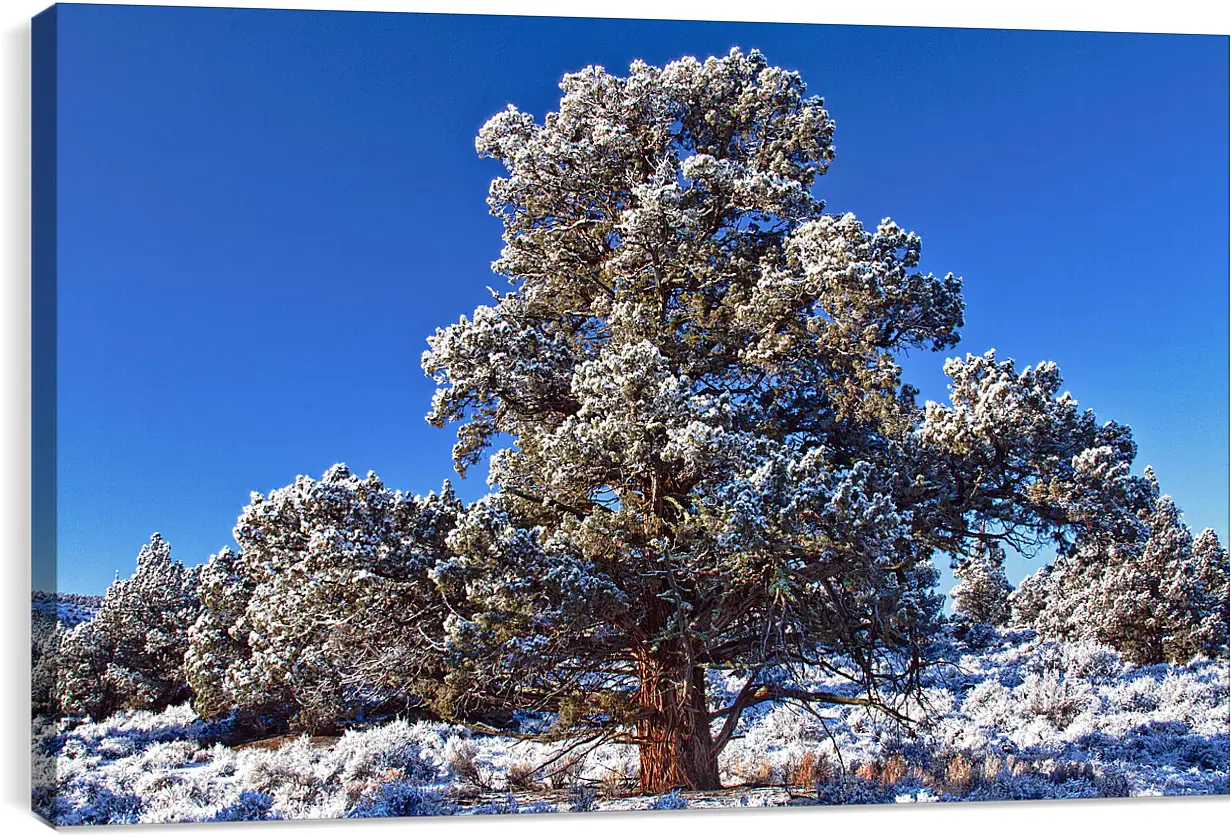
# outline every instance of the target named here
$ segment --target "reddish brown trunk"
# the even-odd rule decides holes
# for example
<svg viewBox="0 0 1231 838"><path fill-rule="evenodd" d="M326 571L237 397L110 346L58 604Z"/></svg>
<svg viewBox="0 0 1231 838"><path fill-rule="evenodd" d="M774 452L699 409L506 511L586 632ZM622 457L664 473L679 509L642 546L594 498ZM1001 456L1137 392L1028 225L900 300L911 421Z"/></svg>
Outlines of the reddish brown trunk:
<svg viewBox="0 0 1231 838"><path fill-rule="evenodd" d="M638 662L640 684L637 695L641 711L637 727L640 763L640 785L643 793L661 793L675 788L702 789L720 789L718 765L709 726L704 673L700 668L683 664L672 665L660 656L647 656Z"/></svg>

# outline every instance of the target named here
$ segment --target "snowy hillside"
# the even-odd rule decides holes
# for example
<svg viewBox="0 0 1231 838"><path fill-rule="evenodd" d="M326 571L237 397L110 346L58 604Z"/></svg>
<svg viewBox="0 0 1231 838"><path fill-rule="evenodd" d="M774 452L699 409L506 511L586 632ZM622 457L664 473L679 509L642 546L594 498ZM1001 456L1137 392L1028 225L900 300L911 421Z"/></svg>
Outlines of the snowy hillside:
<svg viewBox="0 0 1231 838"><path fill-rule="evenodd" d="M97 611L101 602L101 596L73 594L53 593L38 591L32 593L32 610L37 614L53 617L65 628L70 628L91 618Z"/></svg>
<svg viewBox="0 0 1231 838"><path fill-rule="evenodd" d="M947 666L931 671L921 701L906 706L910 715L928 719L911 730L861 708L818 707L818 715L786 705L761 705L741 723L740 734L720 755L725 791L644 796L633 793L638 759L634 746L609 744L576 749L554 760L562 746L478 735L455 725L397 720L333 738L300 737L228 747L228 723L202 723L186 705L155 713L118 714L100 723L35 722L35 809L56 824L504 813L663 808L1212 794L1228 794L1228 669L1226 660L1139 667L1125 664L1114 651L1097 645L1040 643L1029 633L990 635L981 649L954 642ZM737 678L714 677L715 703L737 686ZM545 721L526 719L527 730ZM837 687L818 678L817 687Z"/></svg>

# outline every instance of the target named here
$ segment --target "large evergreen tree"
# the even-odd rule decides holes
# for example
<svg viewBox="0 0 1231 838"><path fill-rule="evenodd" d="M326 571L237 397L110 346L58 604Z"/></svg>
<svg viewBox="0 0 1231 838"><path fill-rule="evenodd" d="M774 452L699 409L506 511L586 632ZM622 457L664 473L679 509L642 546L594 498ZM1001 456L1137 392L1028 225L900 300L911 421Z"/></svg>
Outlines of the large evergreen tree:
<svg viewBox="0 0 1231 838"><path fill-rule="evenodd" d="M956 344L964 310L958 278L920 272L920 239L887 219L869 230L851 215L827 214L811 188L833 158L833 121L797 75L768 65L760 53L734 50L723 58L679 60L662 68L636 62L624 78L594 66L564 78L559 108L540 123L511 106L481 128L476 149L508 170L491 184L489 206L504 223L504 251L494 266L513 288L430 338L423 368L440 384L428 419L439 426L458 423L457 468L463 474L494 443L489 479L498 491L463 513L447 544L454 555L431 570L449 608L444 647L453 669L437 703L448 714L480 702L560 711L559 730L611 732L639 745L643 789L718 786L717 757L747 707L765 701L854 702L886 707L884 693L909 691L923 664L940 605L931 558L936 551L967 556L976 540L1025 547L1051 535L1064 546L1083 529L1102 528L1142 503L1143 489L1127 470L1136 450L1126 427L1098 423L1064 393L1054 364L1018 370L991 354L950 360L951 404L918 406L895 358L906 349L944 350ZM857 693L808 691L792 680L790 666L802 662L848 676ZM706 698L706 667L742 669L747 681L730 707L712 707Z"/></svg>

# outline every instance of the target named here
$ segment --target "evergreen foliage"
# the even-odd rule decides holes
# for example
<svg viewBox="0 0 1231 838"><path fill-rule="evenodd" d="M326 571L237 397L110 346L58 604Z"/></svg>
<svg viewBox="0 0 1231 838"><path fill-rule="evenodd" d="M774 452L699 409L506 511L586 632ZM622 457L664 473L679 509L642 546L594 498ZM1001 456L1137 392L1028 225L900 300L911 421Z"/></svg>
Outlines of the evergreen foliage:
<svg viewBox="0 0 1231 838"><path fill-rule="evenodd" d="M192 628L187 665L197 711L208 718L236 709L256 722L264 714L309 731L327 731L391 698L392 687L405 699L414 682L407 672L439 680L440 674L420 651L432 634L439 636L444 607L426 573L439 560L444 540L461 508L447 483L441 495L411 496L387 488L373 473L361 478L340 463L327 471L319 481L304 477L265 496L254 493L233 530L240 553L224 550L212 557L201 573L203 612ZM402 639L396 646L388 642L394 632Z"/></svg>
<svg viewBox="0 0 1231 838"><path fill-rule="evenodd" d="M187 700L189 693L184 671L184 656L188 645L187 630L198 613L197 573L172 560L168 543L156 532L138 554L136 572L129 578L118 580L109 587L95 616L66 632L58 649L58 709L65 714L104 718L118 710L159 709Z"/></svg>

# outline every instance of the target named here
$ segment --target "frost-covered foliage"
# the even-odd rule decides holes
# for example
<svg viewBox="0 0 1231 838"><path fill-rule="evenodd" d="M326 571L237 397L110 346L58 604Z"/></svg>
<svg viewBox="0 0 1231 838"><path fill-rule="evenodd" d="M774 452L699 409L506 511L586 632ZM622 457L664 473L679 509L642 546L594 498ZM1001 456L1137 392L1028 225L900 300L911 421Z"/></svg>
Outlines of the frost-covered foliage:
<svg viewBox="0 0 1231 838"><path fill-rule="evenodd" d="M958 581L951 592L956 612L976 624L984 623L992 625L1004 624L1009 614L1008 599L1013 589L1007 579L1004 568L1005 552L1003 547L994 543L989 544L979 543L973 553L955 568L954 575Z"/></svg>
<svg viewBox="0 0 1231 838"><path fill-rule="evenodd" d="M233 530L240 552L221 551L201 571L203 613L192 629L187 665L198 711L208 717L239 710L250 718L288 716L298 729L326 731L392 698L404 700L414 677L432 669L420 660L430 651L430 635L438 635L444 607L427 575L441 557L443 541L461 507L447 484L440 495L411 496L389 489L372 473L362 478L336 464L318 481L305 477L266 496L254 493ZM389 637L406 627L397 646L388 643Z"/></svg>
<svg viewBox="0 0 1231 838"><path fill-rule="evenodd" d="M33 591L31 597L31 706L32 716L56 712L58 707L60 648L65 632L95 616L101 604L102 596Z"/></svg>
<svg viewBox="0 0 1231 838"><path fill-rule="evenodd" d="M798 76L736 49L726 56L654 66L636 61L622 77L595 66L564 77L559 108L539 121L511 106L483 125L476 146L508 172L492 181L488 206L504 224L504 251L493 267L509 279L511 290L429 338L422 366L439 384L428 420L457 427L456 468L464 473L490 444L512 443L492 454L489 481L499 491L464 514L434 577L453 609L445 630L452 671L440 712L456 714L471 700L560 713L561 729L617 728L641 743L641 782L646 791L712 787L718 780L716 759L745 708L776 700L829 702L834 696L768 677L786 664L838 664L863 693L842 700L878 703L915 685L941 611L932 555L968 556L976 542L1022 546L1107 526L1139 505L1144 489L1128 470L1136 449L1126 426L1099 423L1064 393L1054 363L1023 370L989 355L950 360L952 404L918 406L896 358L911 347L942 351L958 342L963 310L960 279L921 271L921 239L888 219L870 228L850 214L829 214L810 191L833 157L833 122ZM715 732L704 727L706 667L741 667L749 677Z"/></svg>
<svg viewBox="0 0 1231 838"><path fill-rule="evenodd" d="M54 660L58 671L51 675L48 665L36 671L36 682L42 689L49 678L58 681L58 711L101 719L120 709L159 709L185 700L189 693L184 671L184 655L188 644L187 632L198 614L197 573L172 560L169 546L156 532L138 554L135 574L112 584L102 599L95 616L62 634L57 650L48 649L44 661Z"/></svg>
<svg viewBox="0 0 1231 838"><path fill-rule="evenodd" d="M1072 640L1086 638L1113 646L1129 659L1140 663L1185 662L1194 656L1227 654L1227 554L1212 531L1206 529L1195 541L1173 500L1154 489L1152 503L1139 514L1136 527L1125 533L1093 532L1081 539L1072 553L1062 557L1050 568L1026 580L1014 597L1015 623L1035 627L1043 637Z"/></svg>
<svg viewBox="0 0 1231 838"><path fill-rule="evenodd" d="M560 771L561 745L474 734L449 723L395 721L331 737L283 737L275 741L228 748L235 721L201 722L187 705L153 712L121 713L101 722L41 719L35 730L35 809L56 824L519 813L811 803L830 804L1210 794L1228 793L1228 662L1200 659L1185 666L1130 664L1106 645L1037 641L1030 632L994 633L994 641L982 648L949 641L944 655L955 664L930 671L908 713L929 722L912 727L866 706L837 705L818 715L797 706L762 704L750 709L720 761L725 793L702 796L676 790L660 796L636 794L631 784L640 764L633 746L608 743L569 751L568 771ZM737 673L712 674L710 691L716 701L729 701L744 683ZM807 687L840 690L844 680L815 669Z"/></svg>

